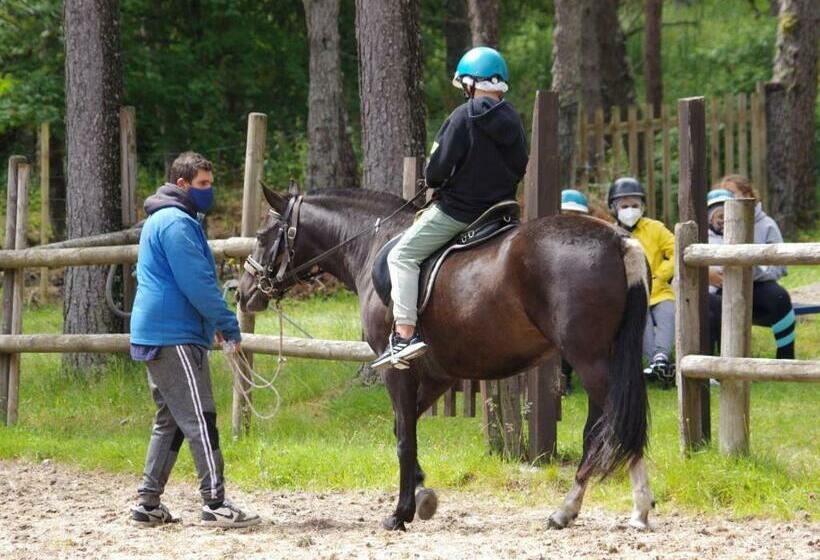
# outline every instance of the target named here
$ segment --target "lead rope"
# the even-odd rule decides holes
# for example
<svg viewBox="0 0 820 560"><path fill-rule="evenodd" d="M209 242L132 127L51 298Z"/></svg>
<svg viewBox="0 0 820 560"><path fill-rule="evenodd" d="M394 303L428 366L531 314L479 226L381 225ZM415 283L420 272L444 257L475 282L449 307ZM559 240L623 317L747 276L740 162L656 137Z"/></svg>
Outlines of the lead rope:
<svg viewBox="0 0 820 560"><path fill-rule="evenodd" d="M239 393L253 415L262 420L268 420L276 416L281 406L281 396L276 388L275 383L287 360L284 355L284 324L281 303L277 301L276 310L279 316L279 343L277 365L273 374L269 380L254 370L243 350L234 343L229 341L223 342L223 348L227 364L233 375L233 386L235 391ZM272 411L267 413L260 412L254 405L250 397L251 389L267 389L273 392L275 397L275 403Z"/></svg>

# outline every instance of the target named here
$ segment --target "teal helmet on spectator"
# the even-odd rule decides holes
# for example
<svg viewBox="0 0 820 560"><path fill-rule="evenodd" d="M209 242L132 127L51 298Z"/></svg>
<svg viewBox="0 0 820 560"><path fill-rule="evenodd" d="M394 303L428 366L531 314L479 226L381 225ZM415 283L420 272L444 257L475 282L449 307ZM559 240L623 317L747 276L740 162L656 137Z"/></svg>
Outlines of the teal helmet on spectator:
<svg viewBox="0 0 820 560"><path fill-rule="evenodd" d="M493 48L482 46L473 48L463 55L459 62L452 82L455 87L468 91L476 88L489 91L507 92L509 77L507 64L501 54Z"/></svg>
<svg viewBox="0 0 820 560"><path fill-rule="evenodd" d="M728 200L735 199L734 194L730 191L726 189L715 189L708 192L707 197L707 208L711 208L715 205L724 203Z"/></svg>
<svg viewBox="0 0 820 560"><path fill-rule="evenodd" d="M561 211L574 211L589 214L589 207L587 197L580 191L573 189L564 189L561 194Z"/></svg>

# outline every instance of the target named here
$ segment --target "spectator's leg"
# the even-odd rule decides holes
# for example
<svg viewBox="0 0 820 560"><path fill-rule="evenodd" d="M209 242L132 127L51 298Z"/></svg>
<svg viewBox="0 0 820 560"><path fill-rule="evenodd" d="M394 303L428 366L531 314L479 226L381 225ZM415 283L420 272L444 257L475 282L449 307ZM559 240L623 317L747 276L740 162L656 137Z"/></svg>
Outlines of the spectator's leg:
<svg viewBox="0 0 820 560"><path fill-rule="evenodd" d="M653 308L652 313L655 320L655 331L653 357L659 354L663 354L667 359L671 359L671 352L674 342L675 320L675 307L674 302L666 300L658 303Z"/></svg>
<svg viewBox="0 0 820 560"><path fill-rule="evenodd" d="M709 342L709 353L713 355L719 355L720 351L721 325L722 309L722 298L720 293L709 293Z"/></svg>
<svg viewBox="0 0 820 560"><path fill-rule="evenodd" d="M654 310L656 306L653 306L648 309L645 330L643 340L643 355L650 364L654 355L653 352L655 345L655 327Z"/></svg>
<svg viewBox="0 0 820 560"><path fill-rule="evenodd" d="M787 291L774 281L754 282L753 291L753 324L761 326L768 326L772 328L777 349L776 354L777 359L794 359L795 355L795 347L794 347L796 322L791 300Z"/></svg>

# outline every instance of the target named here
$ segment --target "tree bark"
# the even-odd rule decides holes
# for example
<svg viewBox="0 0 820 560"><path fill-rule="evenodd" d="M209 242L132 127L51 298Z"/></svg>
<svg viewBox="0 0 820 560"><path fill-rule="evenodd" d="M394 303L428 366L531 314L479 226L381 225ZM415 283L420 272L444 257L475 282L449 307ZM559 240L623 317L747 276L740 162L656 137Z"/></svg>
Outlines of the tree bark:
<svg viewBox="0 0 820 560"><path fill-rule="evenodd" d="M403 157L408 156L424 156L426 139L424 95L422 85L418 0L356 0L356 20L359 60L359 80L361 107L363 166L363 186L368 189L387 191L402 196Z"/></svg>
<svg viewBox="0 0 820 560"><path fill-rule="evenodd" d="M357 164L347 127L347 114L344 102L340 61L338 20L339 22L339 0L303 0L308 33L310 53L310 73L308 127L308 159L305 183L308 190L320 188L352 188L358 186Z"/></svg>
<svg viewBox="0 0 820 560"><path fill-rule="evenodd" d="M662 0L646 0L645 11L645 24L644 47L646 100L653 108L654 117L659 117L663 98L661 47Z"/></svg>
<svg viewBox="0 0 820 560"><path fill-rule="evenodd" d="M784 190L794 194L794 215L783 215L785 230L794 232L796 226L812 226L817 218L817 202L815 196L814 165L814 150L815 102L817 95L818 69L818 42L820 38L820 12L817 8L816 0L779 0L780 7L775 59L773 73L773 81L784 86L783 122L777 123L767 120L769 143L782 143L785 157L785 180L788 184ZM768 165L774 164L770 158Z"/></svg>
<svg viewBox="0 0 820 560"><path fill-rule="evenodd" d="M596 26L599 46L601 93L602 102L607 120L611 118L611 111L613 107L619 107L624 113L629 105L635 104L637 99L634 78L628 63L626 52L626 40L618 16L619 0L600 0L597 11Z"/></svg>
<svg viewBox="0 0 820 560"><path fill-rule="evenodd" d="M472 41L473 46L489 46L494 48L498 48L499 35L498 32L498 0L467 0Z"/></svg>
<svg viewBox="0 0 820 560"><path fill-rule="evenodd" d="M122 229L122 222L119 207L119 111L122 88L118 0L66 0L64 11L66 88L66 132L68 157L67 174L67 234L70 239ZM118 332L121 323L104 304L107 267L68 268L65 275L64 334ZM63 364L78 372L104 362L104 355L80 354L66 354Z"/></svg>
<svg viewBox="0 0 820 560"><path fill-rule="evenodd" d="M581 100L581 66L580 59L582 51L581 31L583 9L588 0L555 0L555 14L552 75L552 88L559 96L559 149L561 184L562 188L572 187L573 156L579 107Z"/></svg>
<svg viewBox="0 0 820 560"><path fill-rule="evenodd" d="M444 16L443 29L446 52L446 69L450 74L454 74L458 62L471 45L471 30L468 21L468 11L466 0L443 0Z"/></svg>

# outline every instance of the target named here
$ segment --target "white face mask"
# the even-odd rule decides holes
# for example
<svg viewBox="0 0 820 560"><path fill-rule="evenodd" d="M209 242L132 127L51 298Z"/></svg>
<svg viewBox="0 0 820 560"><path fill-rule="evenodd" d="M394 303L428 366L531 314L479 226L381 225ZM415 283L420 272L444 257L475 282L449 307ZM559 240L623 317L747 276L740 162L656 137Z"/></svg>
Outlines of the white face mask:
<svg viewBox="0 0 820 560"><path fill-rule="evenodd" d="M623 208L619 209L617 215L620 222L628 227L632 227L638 222L642 215L642 208Z"/></svg>

